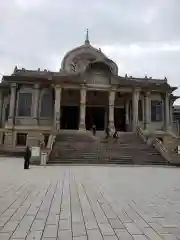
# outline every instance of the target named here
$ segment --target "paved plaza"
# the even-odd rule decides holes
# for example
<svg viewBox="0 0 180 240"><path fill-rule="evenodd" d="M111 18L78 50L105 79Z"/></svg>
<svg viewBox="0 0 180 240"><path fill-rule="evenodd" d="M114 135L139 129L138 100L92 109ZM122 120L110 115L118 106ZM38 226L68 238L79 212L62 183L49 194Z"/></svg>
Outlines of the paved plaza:
<svg viewBox="0 0 180 240"><path fill-rule="evenodd" d="M23 170L23 159L16 159L0 158L0 240L16 239L17 240L58 240L88 240L116 240L120 239L125 240L169 240L180 239L180 168L156 167L112 166L49 166L45 167L33 166L28 170Z"/></svg>

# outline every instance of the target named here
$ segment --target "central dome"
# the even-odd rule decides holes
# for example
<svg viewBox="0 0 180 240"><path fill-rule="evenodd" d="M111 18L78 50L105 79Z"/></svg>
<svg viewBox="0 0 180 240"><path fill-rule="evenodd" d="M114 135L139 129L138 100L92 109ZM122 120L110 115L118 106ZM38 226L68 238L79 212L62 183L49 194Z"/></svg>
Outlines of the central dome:
<svg viewBox="0 0 180 240"><path fill-rule="evenodd" d="M92 46L89 41L88 32L87 30L87 35L84 44L68 52L65 56L62 61L61 67L61 71L64 71L68 73L81 73L85 71L88 67L91 64L95 62L99 62L103 63L108 66L112 73L116 75L118 74L118 68L116 64L111 60L106 57L101 51L100 49L97 49Z"/></svg>

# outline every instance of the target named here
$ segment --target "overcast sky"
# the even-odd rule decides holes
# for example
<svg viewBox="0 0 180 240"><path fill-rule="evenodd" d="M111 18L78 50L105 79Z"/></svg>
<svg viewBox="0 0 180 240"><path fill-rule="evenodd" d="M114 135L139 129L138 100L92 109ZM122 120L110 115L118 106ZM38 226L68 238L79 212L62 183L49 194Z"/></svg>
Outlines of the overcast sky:
<svg viewBox="0 0 180 240"><path fill-rule="evenodd" d="M86 28L89 28L89 32L91 44L98 48L100 47L104 53L118 64L119 68L119 75L123 76L126 74L141 77L146 75L156 78L162 78L167 77L170 84L176 86L180 86L180 0L85 0L1 0L0 11L0 74L11 74L15 65L29 69L36 69L40 68L54 71L59 70L63 56L67 51L84 43ZM180 95L180 89L174 93ZM180 99L177 103L180 103Z"/></svg>

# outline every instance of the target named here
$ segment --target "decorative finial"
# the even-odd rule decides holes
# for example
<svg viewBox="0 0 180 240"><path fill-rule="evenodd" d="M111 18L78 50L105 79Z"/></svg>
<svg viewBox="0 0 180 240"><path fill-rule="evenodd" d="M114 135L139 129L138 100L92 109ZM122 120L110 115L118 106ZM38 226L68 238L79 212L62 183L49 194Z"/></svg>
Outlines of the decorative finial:
<svg viewBox="0 0 180 240"><path fill-rule="evenodd" d="M87 28L86 35L85 44L90 44L89 37L89 30Z"/></svg>
<svg viewBox="0 0 180 240"><path fill-rule="evenodd" d="M15 73L16 73L18 69L17 65L16 67L15 65L14 72Z"/></svg>

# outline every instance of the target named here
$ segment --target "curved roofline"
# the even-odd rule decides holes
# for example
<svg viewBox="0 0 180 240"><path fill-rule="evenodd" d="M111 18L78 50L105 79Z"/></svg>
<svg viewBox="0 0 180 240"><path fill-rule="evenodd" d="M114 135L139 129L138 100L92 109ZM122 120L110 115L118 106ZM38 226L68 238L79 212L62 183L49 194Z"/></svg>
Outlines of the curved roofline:
<svg viewBox="0 0 180 240"><path fill-rule="evenodd" d="M86 44L84 44L73 49L66 53L62 61L61 65L61 69L64 69L64 66L65 60L68 56L77 51L83 48L87 48L88 50L88 48L92 50L97 52L98 53L103 57L106 59L108 59L108 58L104 53L100 51L96 48L95 48L90 44L84 43Z"/></svg>

